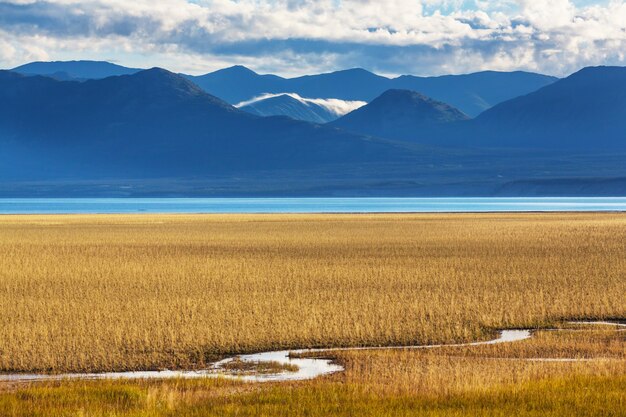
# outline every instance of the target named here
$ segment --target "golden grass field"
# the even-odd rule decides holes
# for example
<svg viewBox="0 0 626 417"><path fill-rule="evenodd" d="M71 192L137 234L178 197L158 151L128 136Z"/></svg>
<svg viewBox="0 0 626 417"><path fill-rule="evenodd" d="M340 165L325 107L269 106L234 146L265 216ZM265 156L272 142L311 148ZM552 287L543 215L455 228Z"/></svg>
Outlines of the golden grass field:
<svg viewBox="0 0 626 417"><path fill-rule="evenodd" d="M346 366L346 371L329 377L296 383L253 384L219 380L176 380L133 382L107 381L42 383L0 387L0 415L10 417L43 416L116 416L120 417L229 416L297 417L350 416L376 417L385 416L529 416L583 416L622 417L626 415L626 353L624 332L606 329L589 329L579 332L537 333L533 339L518 344L426 350L409 350L336 352L337 358ZM586 362L534 362L515 359L517 353L533 351L532 358L587 358ZM610 354L606 355L603 345L609 348Z"/></svg>
<svg viewBox="0 0 626 417"><path fill-rule="evenodd" d="M470 341L489 338L497 328L548 327L573 319L622 319L626 317L626 215L620 214L552 214L262 215L142 215L0 216L0 372L39 372L100 371L200 367L226 354L306 347L403 345ZM626 334L602 328L577 332L538 333L536 339L516 345L442 349L436 352L397 351L337 352L347 372L314 381L276 385L246 384L222 381L70 382L17 386L0 383L0 416L52 415L143 416L182 415L312 415L380 416L391 415L572 415L626 415ZM587 362L561 363L518 361L514 358L572 357L604 359Z"/></svg>

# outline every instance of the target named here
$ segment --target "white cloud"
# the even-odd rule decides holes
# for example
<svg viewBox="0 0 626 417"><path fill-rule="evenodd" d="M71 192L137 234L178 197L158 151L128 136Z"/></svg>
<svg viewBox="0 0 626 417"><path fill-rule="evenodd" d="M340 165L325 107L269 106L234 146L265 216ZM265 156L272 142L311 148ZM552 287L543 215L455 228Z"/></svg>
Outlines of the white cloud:
<svg viewBox="0 0 626 417"><path fill-rule="evenodd" d="M289 75L333 69L337 66L365 66L387 73L411 72L420 74L498 69L502 70L527 69L563 75L582 66L607 63L623 65L626 46L626 0L612 0L603 5L576 7L571 0L473 0L250 0L158 0L56 0L42 1L12 0L0 2L0 64L9 67L37 57L41 59L61 59L69 55L124 59L125 64L137 66L169 65L172 70L198 73L235 63L249 65L258 70L274 71Z"/></svg>
<svg viewBox="0 0 626 417"><path fill-rule="evenodd" d="M342 116L368 104L364 101L353 101L337 99L304 98L295 93L267 93L239 103L234 106L239 108L253 104L263 100L283 96L288 96L297 100L304 104L314 104L323 107L328 111L338 116Z"/></svg>

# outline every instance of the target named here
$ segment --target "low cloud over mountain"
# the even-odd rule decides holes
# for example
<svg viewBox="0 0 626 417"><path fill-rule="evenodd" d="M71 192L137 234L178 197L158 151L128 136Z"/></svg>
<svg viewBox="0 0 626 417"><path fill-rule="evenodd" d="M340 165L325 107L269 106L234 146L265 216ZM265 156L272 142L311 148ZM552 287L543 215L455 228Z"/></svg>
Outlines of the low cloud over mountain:
<svg viewBox="0 0 626 417"><path fill-rule="evenodd" d="M240 103L236 104L235 107L262 116L275 116L279 115L286 116L299 120L303 120L318 123L326 123L334 120L367 104L365 101L352 101L336 99L320 99L304 98L295 93L288 93L270 94L268 93Z"/></svg>

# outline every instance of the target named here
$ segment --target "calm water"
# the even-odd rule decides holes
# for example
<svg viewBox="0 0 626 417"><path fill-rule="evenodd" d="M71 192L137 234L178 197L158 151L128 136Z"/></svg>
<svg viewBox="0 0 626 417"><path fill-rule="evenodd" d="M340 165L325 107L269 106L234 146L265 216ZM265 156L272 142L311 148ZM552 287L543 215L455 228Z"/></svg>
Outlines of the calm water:
<svg viewBox="0 0 626 417"><path fill-rule="evenodd" d="M362 213L375 212L397 213L406 212L494 212L563 211L626 211L626 197L614 198L580 198L575 198L78 198L56 199L33 198L25 199L0 199L0 214L73 213L322 213L326 212L341 213L358 212Z"/></svg>

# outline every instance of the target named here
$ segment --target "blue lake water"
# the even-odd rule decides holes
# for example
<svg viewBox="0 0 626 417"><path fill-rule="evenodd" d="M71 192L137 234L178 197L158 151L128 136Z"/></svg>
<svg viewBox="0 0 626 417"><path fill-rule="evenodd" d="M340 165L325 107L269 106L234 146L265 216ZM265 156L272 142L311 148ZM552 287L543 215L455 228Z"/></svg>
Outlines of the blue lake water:
<svg viewBox="0 0 626 417"><path fill-rule="evenodd" d="M59 199L39 198L20 198L0 199L0 214L37 214L106 213L344 213L392 213L415 212L429 213L448 212L543 212L566 211L576 212L593 211L626 211L626 197L612 198L581 198L574 198L63 198Z"/></svg>

